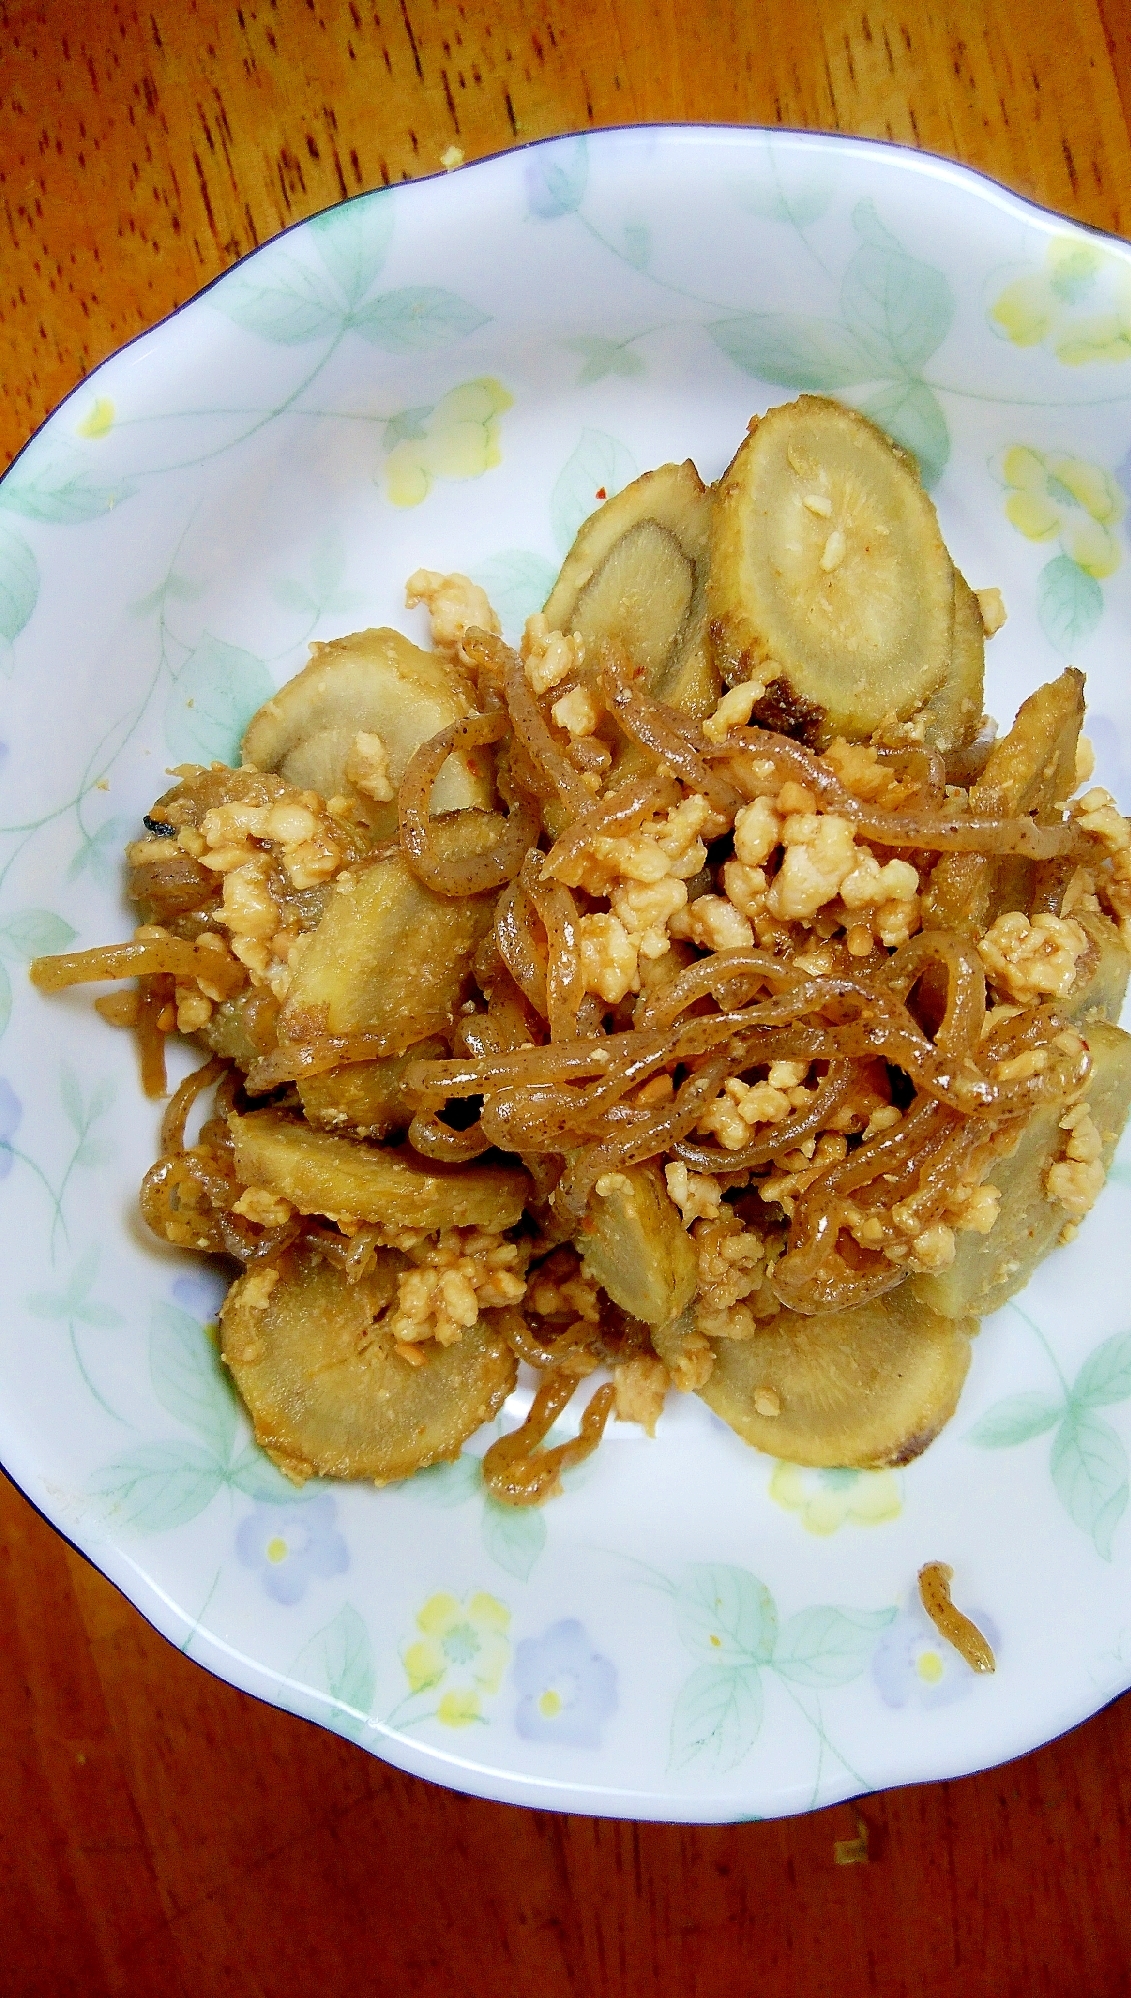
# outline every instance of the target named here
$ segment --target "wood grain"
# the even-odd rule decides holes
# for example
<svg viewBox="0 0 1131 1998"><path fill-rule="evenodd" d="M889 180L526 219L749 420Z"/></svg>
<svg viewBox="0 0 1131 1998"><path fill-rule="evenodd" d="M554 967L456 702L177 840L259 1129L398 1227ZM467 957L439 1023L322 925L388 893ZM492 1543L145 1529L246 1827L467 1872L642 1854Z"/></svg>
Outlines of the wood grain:
<svg viewBox="0 0 1131 1998"><path fill-rule="evenodd" d="M775 1824L693 1828L590 1821L479 1803L400 1775L345 1743L216 1682L163 1640L8 1487L1 1485L0 1694L7 1723L0 1740L0 1909L4 1998L167 1997L279 1998L290 1992L538 1993L538 1998L729 1998L756 1974L759 1993L841 1998L845 1989L901 1998L929 1989L943 1998L984 1990L1002 1998L1125 1992L1131 1937L1125 1882L1131 1816L1131 1701L1119 1702L1067 1739L982 1778L895 1791L863 1803L869 1862L838 1867L833 1848L858 1830L849 1806Z"/></svg>
<svg viewBox="0 0 1131 1998"><path fill-rule="evenodd" d="M576 0L569 5L398 0L225 5L163 1L140 12L118 5L0 3L0 190L5 238L0 294L0 463L5 463L59 399L101 359L279 229L359 190L436 171L453 144L470 159L555 132L649 120L736 122L856 132L950 154L1079 219L1124 233L1131 229L1131 33L1123 0L1021 0L963 0L921 9L814 0L750 6L711 0L697 13L660 0Z"/></svg>
<svg viewBox="0 0 1131 1998"><path fill-rule="evenodd" d="M1120 1701L1068 1738L996 1773L867 1800L868 1863L838 1867L833 1846L858 1832L849 1808L777 1824L698 1829L568 1819L477 1803L399 1775L339 1740L234 1692L179 1656L0 1479L0 1996L276 1998L305 1991L623 1998L933 1993L1102 1998L1131 1989L1131 1911L1125 1886L1131 1810L1131 1700ZM945 7L816 0L676 9L673 0L380 0L154 1L138 9L104 0L0 1L0 379L0 464L96 362L277 230L356 190L436 171L453 144L469 159L554 132L645 120L702 120L832 129L894 139L961 159L1043 202L1105 229L1131 232L1131 17L1123 0L953 0Z"/></svg>

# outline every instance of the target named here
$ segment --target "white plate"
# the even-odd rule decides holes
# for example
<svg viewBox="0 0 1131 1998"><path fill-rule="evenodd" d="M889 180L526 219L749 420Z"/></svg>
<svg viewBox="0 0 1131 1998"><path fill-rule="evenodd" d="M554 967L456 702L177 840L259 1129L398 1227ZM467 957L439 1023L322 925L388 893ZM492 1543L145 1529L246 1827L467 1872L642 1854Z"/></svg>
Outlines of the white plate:
<svg viewBox="0 0 1131 1998"><path fill-rule="evenodd" d="M1002 586L1011 618L989 653L989 705L1001 718L1068 657L1087 669L1100 779L1129 799L1127 494L1131 435L1131 252L1035 209L959 167L872 143L730 130L652 129L549 142L431 181L359 198L272 243L102 367L46 424L0 486L0 629L6 673L0 806L0 1160L5 1308L0 1319L0 1457L27 1494L176 1643L232 1683L338 1729L405 1769L486 1797L587 1812L695 1821L784 1814L892 1783L959 1774L1022 1752L1086 1716L1131 1681L1131 1544L1125 1442L1131 1434L1131 1349L1124 1275L1131 1169L1118 1165L1092 1219L980 1337L957 1417L923 1459L902 1472L825 1474L782 1467L746 1448L695 1400L670 1408L655 1442L624 1428L545 1510L510 1514L484 1502L476 1441L457 1464L387 1491L325 1486L295 1497L256 1452L201 1330L219 1295L210 1272L143 1239L135 1189L155 1150L156 1111L139 1097L130 1043L94 1016L87 991L44 1002L23 973L30 953L128 934L120 850L174 762L231 756L249 712L304 661L307 640L385 621L422 633L401 592L416 565L463 569L486 583L512 633L540 601L581 518L642 468L685 455L716 477L752 414L800 388L830 389L870 411L921 452L954 556L974 584ZM997 1676L976 1680L915 1609L915 1572L927 1558L954 1564L957 1595L997 1644Z"/></svg>

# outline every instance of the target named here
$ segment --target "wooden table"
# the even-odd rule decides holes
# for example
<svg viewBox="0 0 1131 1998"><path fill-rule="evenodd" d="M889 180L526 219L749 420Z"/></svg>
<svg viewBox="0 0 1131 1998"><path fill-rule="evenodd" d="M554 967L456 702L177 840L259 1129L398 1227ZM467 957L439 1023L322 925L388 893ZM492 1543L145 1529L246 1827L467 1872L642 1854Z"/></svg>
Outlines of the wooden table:
<svg viewBox="0 0 1131 1998"><path fill-rule="evenodd" d="M6 1998L367 1992L544 1997L875 1992L1113 1995L1131 1989L1131 1700L1116 1703L1066 1740L984 1777L890 1793L864 1803L868 1864L834 1865L834 1843L857 1832L849 1806L788 1822L705 1830L570 1819L473 1802L399 1775L336 1738L242 1696L185 1661L0 1479L0 1993ZM644 120L704 120L833 129L896 139L959 158L1086 222L1131 235L1131 11L1124 0L967 0L903 9L890 0L706 0L684 11L658 0L146 0L0 0L0 375L0 465L90 367L279 228L360 189L436 171L452 145L468 159L550 133Z"/></svg>

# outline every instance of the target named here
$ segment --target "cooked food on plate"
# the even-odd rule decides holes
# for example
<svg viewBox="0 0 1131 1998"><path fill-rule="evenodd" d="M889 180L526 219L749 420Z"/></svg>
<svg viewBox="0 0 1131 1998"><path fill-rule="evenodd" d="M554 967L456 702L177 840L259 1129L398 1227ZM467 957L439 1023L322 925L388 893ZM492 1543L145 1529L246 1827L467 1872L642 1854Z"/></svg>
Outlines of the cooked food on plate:
<svg viewBox="0 0 1131 1998"><path fill-rule="evenodd" d="M920 1453L955 1411L977 1329L1085 1219L1131 1106L1131 1040L1116 1024L1131 968L1131 828L1108 793L1091 787L1081 674L1070 668L1031 694L1001 740L983 714L983 640L1002 620L996 590L975 591L953 565L913 461L855 411L809 395L755 420L716 488L685 462L644 474L585 522L546 604L512 650L483 591L463 577L418 570L407 595L430 613L432 650L378 629L313 646L311 661L249 723L240 769L180 767L127 853L133 941L36 962L32 976L45 993L83 980L135 982L94 1002L110 1022L136 1030L146 1091L163 1095L168 1036L188 1038L206 1059L171 1098L140 1200L147 1223L166 1242L222 1258L236 1273L221 1316L222 1350L261 1443L287 1475L396 1480L449 1457L504 1405L523 1362L539 1380L526 1421L492 1442L483 1461L488 1490L512 1505L541 1501L615 1416L653 1430L669 1391L699 1394L745 1441L780 1458L826 1467L896 1465ZM553 1430L581 1382L598 1373L576 1434Z"/></svg>

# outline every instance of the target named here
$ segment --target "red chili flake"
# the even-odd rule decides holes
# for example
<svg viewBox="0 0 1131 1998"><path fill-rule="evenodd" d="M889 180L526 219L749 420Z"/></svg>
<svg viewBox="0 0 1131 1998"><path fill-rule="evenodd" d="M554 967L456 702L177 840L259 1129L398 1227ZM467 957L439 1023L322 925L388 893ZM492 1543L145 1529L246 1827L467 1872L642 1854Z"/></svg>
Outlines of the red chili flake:
<svg viewBox="0 0 1131 1998"><path fill-rule="evenodd" d="M603 486L596 490L596 497L603 502L607 497L607 493L606 488Z"/></svg>

